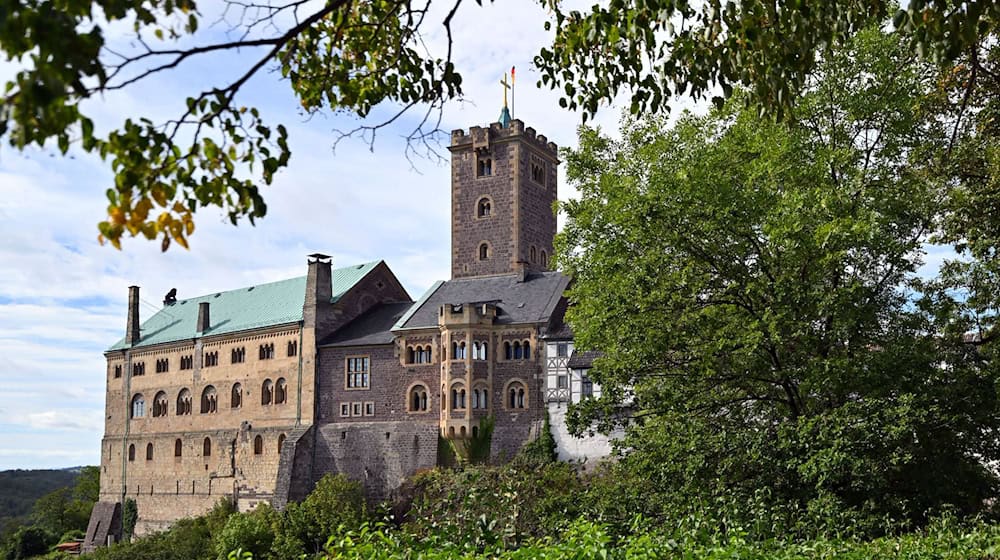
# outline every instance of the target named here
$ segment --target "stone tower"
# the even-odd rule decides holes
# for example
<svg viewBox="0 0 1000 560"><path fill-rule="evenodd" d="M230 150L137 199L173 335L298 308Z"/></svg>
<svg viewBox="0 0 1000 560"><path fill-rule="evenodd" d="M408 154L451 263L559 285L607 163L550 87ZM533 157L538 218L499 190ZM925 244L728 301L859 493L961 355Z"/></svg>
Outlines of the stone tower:
<svg viewBox="0 0 1000 560"><path fill-rule="evenodd" d="M449 149L452 154L452 251L451 271L453 279L547 270L556 228L556 220L553 206L557 198L557 175L558 157L556 145L517 119L492 124L488 127L472 127L467 133L463 130L453 130Z"/></svg>

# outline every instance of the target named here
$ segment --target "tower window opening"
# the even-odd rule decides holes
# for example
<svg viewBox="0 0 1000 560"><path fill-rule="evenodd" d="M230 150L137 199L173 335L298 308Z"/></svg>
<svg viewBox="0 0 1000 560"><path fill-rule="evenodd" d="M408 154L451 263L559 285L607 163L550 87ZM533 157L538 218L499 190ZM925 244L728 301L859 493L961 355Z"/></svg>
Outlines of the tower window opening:
<svg viewBox="0 0 1000 560"><path fill-rule="evenodd" d="M477 177L485 177L492 176L492 159L488 157L480 157L477 161Z"/></svg>
<svg viewBox="0 0 1000 560"><path fill-rule="evenodd" d="M479 245L479 260L485 260L489 259L489 246L486 242Z"/></svg>
<svg viewBox="0 0 1000 560"><path fill-rule="evenodd" d="M482 218L489 217L491 214L491 203L490 198L485 198L480 199L477 205L477 217Z"/></svg>

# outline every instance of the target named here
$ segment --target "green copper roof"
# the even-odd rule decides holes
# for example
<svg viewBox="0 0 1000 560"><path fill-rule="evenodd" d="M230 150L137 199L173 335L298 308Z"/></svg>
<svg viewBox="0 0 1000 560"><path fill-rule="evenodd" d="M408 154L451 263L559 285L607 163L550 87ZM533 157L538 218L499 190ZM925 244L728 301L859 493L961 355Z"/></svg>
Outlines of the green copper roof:
<svg viewBox="0 0 1000 560"><path fill-rule="evenodd" d="M511 120L511 116L509 111L506 105L502 109L501 113L499 117L498 122L501 124L502 128L508 128Z"/></svg>
<svg viewBox="0 0 1000 560"><path fill-rule="evenodd" d="M181 300L166 306L140 325L140 341L132 347L141 347L199 337L196 328L199 302L210 302L210 329L199 336L210 336L302 321L306 282L306 276ZM335 302L381 262L376 261L332 270L332 293L331 304ZM128 348L122 337L109 351Z"/></svg>

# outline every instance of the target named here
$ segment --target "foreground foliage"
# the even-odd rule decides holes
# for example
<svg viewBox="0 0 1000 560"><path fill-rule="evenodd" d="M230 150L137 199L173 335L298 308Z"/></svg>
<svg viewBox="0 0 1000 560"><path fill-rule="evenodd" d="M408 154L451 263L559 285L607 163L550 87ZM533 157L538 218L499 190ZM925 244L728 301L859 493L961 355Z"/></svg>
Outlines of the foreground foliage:
<svg viewBox="0 0 1000 560"><path fill-rule="evenodd" d="M701 538L697 535L671 534L653 531L640 533L618 541L613 540L604 527L589 522L579 521L574 523L559 537L534 541L516 549L494 548L472 553L449 542L423 538L417 539L382 526L366 526L342 536L331 538L326 558L368 560L414 558L433 559L463 558L467 559L488 558L519 560L540 559L660 559L717 560L738 558L742 560L779 560L835 558L847 560L922 559L987 560L993 558L1000 546L1000 527L985 525L964 527L943 523L923 533L864 541L836 540L820 540L792 543L776 541L752 542L736 537L723 540Z"/></svg>

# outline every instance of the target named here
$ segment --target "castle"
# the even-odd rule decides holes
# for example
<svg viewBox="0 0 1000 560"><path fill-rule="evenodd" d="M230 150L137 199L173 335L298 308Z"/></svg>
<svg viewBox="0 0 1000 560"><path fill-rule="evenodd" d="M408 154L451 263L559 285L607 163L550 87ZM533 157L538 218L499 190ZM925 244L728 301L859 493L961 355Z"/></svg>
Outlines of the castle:
<svg viewBox="0 0 1000 560"><path fill-rule="evenodd" d="M504 461L538 434L548 409L562 458L575 460L607 454L607 439L574 440L565 432L565 405L600 391L586 378L587 356L573 356L572 334L563 322L569 278L548 266L557 222L552 208L557 198L557 146L519 120L511 120L505 108L498 123L451 134L451 280L438 282L414 303L384 261L334 267L328 255L309 255L306 276L182 300L169 293L161 310L139 325L139 287L130 287L125 337L107 350L106 420L101 452L101 501L92 518L85 549L113 540L122 501L134 498L138 508L137 534L160 530L179 518L204 513L224 496L244 511L265 500L280 508L289 501L302 499L325 473L342 473L362 483L370 498L386 498L408 475L438 465L439 442L479 437L482 419L493 418L490 459Z"/></svg>

